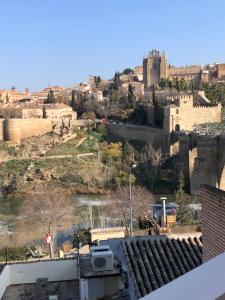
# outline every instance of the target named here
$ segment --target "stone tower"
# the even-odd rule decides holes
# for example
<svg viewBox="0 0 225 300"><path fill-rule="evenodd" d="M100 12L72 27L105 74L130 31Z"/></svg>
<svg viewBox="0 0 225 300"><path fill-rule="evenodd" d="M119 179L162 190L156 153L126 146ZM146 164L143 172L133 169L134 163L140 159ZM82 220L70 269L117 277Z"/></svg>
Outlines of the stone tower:
<svg viewBox="0 0 225 300"><path fill-rule="evenodd" d="M160 52L155 49L153 49L148 55L148 56L144 58L143 63L143 77L144 81L145 89L147 89L153 85L157 85L160 83L160 79L163 78L167 78L167 66L166 55L163 51L161 55Z"/></svg>

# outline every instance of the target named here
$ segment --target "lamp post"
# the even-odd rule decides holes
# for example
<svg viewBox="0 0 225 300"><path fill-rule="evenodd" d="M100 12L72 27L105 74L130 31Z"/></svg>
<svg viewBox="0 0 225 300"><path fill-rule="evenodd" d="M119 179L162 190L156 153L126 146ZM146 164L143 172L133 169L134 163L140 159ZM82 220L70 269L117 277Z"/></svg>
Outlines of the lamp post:
<svg viewBox="0 0 225 300"><path fill-rule="evenodd" d="M132 164L130 167L129 176L129 194L130 210L130 236L133 236L133 210L132 195L132 186L131 177L132 169L136 168L136 164Z"/></svg>
<svg viewBox="0 0 225 300"><path fill-rule="evenodd" d="M163 210L163 227L166 227L166 203L167 197L160 197L160 200L162 200Z"/></svg>

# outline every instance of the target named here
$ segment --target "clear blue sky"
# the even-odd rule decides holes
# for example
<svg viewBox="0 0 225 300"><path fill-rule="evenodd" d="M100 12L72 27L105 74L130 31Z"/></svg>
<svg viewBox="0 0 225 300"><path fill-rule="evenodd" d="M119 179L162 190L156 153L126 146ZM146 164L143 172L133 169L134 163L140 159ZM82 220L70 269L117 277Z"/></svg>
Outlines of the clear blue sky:
<svg viewBox="0 0 225 300"><path fill-rule="evenodd" d="M32 90L38 90L50 85L59 85L70 86L76 83L86 80L89 74L95 74L107 78L112 77L115 71L141 64L143 55L153 48L166 51L170 63L177 65L225 61L225 0L104 0L0 0L0 88L10 88L13 84L19 89L23 89L27 86Z"/></svg>

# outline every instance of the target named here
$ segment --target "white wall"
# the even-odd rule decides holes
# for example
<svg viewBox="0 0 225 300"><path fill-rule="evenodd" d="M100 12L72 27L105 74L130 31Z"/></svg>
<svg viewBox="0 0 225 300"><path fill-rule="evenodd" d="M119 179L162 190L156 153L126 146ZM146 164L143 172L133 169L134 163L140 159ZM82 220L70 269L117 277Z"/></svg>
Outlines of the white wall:
<svg viewBox="0 0 225 300"><path fill-rule="evenodd" d="M6 266L0 274L0 299L1 299L4 293L7 286L11 284L10 281L10 271L9 266Z"/></svg>
<svg viewBox="0 0 225 300"><path fill-rule="evenodd" d="M77 260L54 260L34 262L24 263L10 264L5 267L0 275L0 300L3 295L8 285L17 284L21 284L32 283L36 282L37 278L48 278L48 281L56 281L71 280L78 279L77 268Z"/></svg>

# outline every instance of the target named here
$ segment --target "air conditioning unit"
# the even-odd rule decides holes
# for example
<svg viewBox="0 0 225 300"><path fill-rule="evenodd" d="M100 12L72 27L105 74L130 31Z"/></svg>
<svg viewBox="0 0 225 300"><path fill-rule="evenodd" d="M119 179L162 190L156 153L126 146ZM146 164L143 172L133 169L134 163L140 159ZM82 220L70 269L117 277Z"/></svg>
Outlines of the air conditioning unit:
<svg viewBox="0 0 225 300"><path fill-rule="evenodd" d="M90 248L91 256L91 262L93 271L109 271L113 270L114 260L112 251L108 249L110 248L107 246L96 246Z"/></svg>
<svg viewBox="0 0 225 300"><path fill-rule="evenodd" d="M94 246L90 247L90 252L91 254L95 252L98 252L109 251L110 249L108 245L103 245L105 246Z"/></svg>

